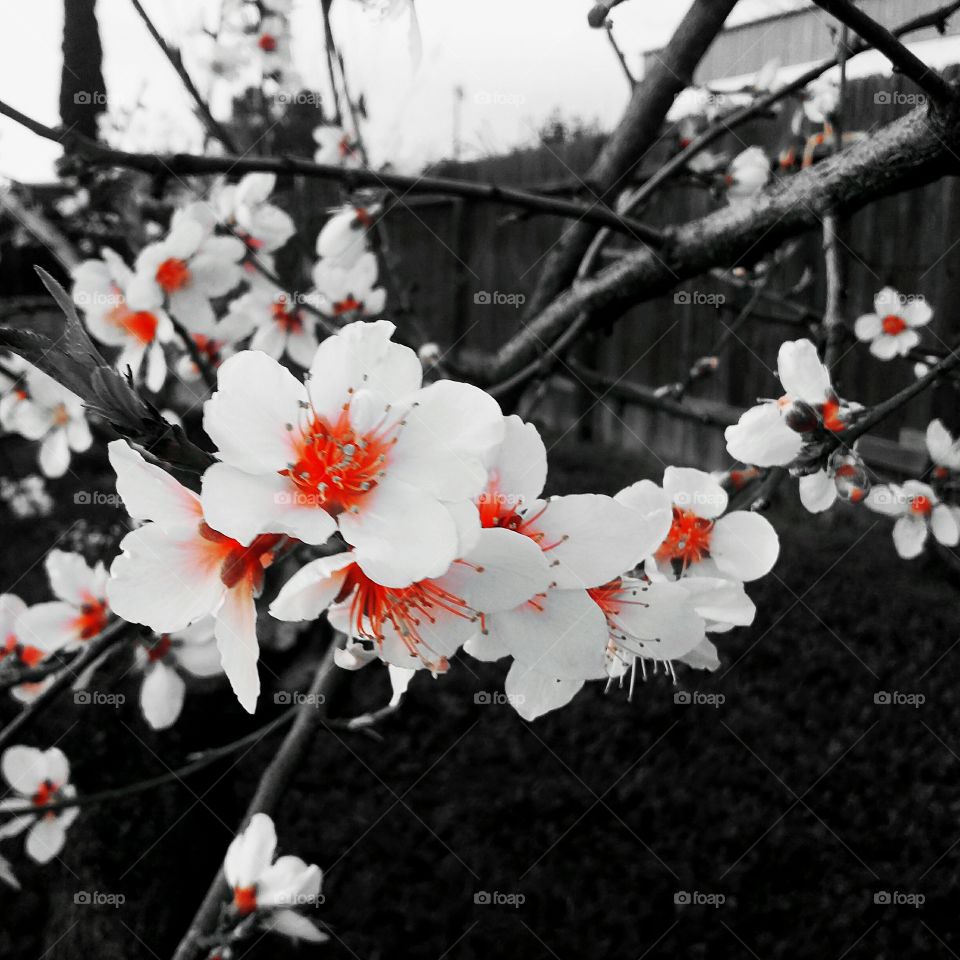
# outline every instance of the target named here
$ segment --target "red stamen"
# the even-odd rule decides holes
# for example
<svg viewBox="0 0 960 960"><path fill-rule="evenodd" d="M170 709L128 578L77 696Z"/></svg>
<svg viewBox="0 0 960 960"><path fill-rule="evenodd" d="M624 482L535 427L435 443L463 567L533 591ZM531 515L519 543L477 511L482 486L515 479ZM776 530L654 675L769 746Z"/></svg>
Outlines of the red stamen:
<svg viewBox="0 0 960 960"><path fill-rule="evenodd" d="M158 284L167 294L180 290L187 286L191 279L191 274L186 262L182 259L170 258L161 263L157 269L155 277Z"/></svg>
<svg viewBox="0 0 960 960"><path fill-rule="evenodd" d="M246 916L252 913L257 909L256 890L255 886L247 887L234 887L234 898L233 902L236 909L241 916Z"/></svg>
<svg viewBox="0 0 960 960"><path fill-rule="evenodd" d="M334 308L334 316L341 316L363 309L363 302L358 300L350 293L345 299L335 303Z"/></svg>
<svg viewBox="0 0 960 960"><path fill-rule="evenodd" d="M244 580L251 584L254 594L258 594L262 588L264 577L264 570L273 563L275 547L286 539L283 535L273 534L260 534L247 547L215 530L203 521L199 528L200 536L209 543L220 566L220 578L226 587L232 588Z"/></svg>
<svg viewBox="0 0 960 960"><path fill-rule="evenodd" d="M84 597L80 615L72 623L73 628L78 634L80 639L86 641L100 634L107 625L109 618L109 610L105 601L88 595Z"/></svg>
<svg viewBox="0 0 960 960"><path fill-rule="evenodd" d="M172 642L169 634L162 634L154 644L147 649L147 657L149 662L158 662L163 660L169 652L172 646Z"/></svg>
<svg viewBox="0 0 960 960"><path fill-rule="evenodd" d="M923 495L919 495L912 498L910 502L910 508L912 512L921 515L929 515L932 511L933 505L929 498Z"/></svg>
<svg viewBox="0 0 960 960"><path fill-rule="evenodd" d="M908 325L904 319L898 315L890 314L882 317L882 328L884 333L891 336L895 336L906 330Z"/></svg>
<svg viewBox="0 0 960 960"><path fill-rule="evenodd" d="M656 552L656 558L661 561L681 560L685 566L696 563L709 556L709 548L713 525L713 521L699 517L691 511L683 510L674 505L672 525L665 539Z"/></svg>
<svg viewBox="0 0 960 960"><path fill-rule="evenodd" d="M272 318L285 332L290 333L300 332L303 328L303 321L300 311L295 308L291 310L285 300L276 301L272 306Z"/></svg>
<svg viewBox="0 0 960 960"><path fill-rule="evenodd" d="M275 52L277 48L278 44L276 37L267 33L263 33L258 40L258 45L261 50L265 52Z"/></svg>

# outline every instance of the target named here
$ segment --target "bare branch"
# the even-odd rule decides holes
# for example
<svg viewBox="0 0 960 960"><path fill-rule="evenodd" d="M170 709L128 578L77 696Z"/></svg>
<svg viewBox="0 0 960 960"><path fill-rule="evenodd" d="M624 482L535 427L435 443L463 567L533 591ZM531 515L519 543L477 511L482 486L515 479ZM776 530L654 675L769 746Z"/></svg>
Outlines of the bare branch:
<svg viewBox="0 0 960 960"><path fill-rule="evenodd" d="M608 207L552 197L489 183L425 176L410 176L368 169L346 169L337 165L321 164L300 157L205 156L186 154L141 154L115 150L81 136L45 126L1 101L0 113L18 122L45 139L63 144L66 149L94 165L116 166L138 170L159 177L259 172L271 172L281 175L295 175L340 182L350 189L365 187L380 188L400 194L442 194L487 201L570 218L607 227L628 235L641 242L657 245L663 242L663 233L632 218L620 216Z"/></svg>
<svg viewBox="0 0 960 960"><path fill-rule="evenodd" d="M957 98L957 90L937 72L928 66L913 53L890 31L878 23L848 0L815 0L816 4L849 27L888 58L897 70L915 82L938 104L948 103Z"/></svg>

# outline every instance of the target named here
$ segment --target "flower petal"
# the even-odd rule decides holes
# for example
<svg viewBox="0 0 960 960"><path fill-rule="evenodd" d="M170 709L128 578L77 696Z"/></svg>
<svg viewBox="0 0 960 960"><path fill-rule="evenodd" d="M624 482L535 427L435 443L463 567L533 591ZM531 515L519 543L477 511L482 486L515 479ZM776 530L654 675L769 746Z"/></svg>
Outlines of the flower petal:
<svg viewBox="0 0 960 960"><path fill-rule="evenodd" d="M535 671L515 661L508 672L505 682L505 692L509 701L524 720L531 721L570 702L583 686L583 680L559 680Z"/></svg>
<svg viewBox="0 0 960 960"><path fill-rule="evenodd" d="M710 553L721 572L738 580L748 582L763 576L773 568L779 553L779 539L772 525L763 517L758 514L745 511L734 511L717 521L712 532L710 543Z"/></svg>
<svg viewBox="0 0 960 960"><path fill-rule="evenodd" d="M175 669L161 662L157 662L148 669L141 687L140 696L140 706L148 723L154 730L167 729L174 724L181 713L185 692L185 683Z"/></svg>

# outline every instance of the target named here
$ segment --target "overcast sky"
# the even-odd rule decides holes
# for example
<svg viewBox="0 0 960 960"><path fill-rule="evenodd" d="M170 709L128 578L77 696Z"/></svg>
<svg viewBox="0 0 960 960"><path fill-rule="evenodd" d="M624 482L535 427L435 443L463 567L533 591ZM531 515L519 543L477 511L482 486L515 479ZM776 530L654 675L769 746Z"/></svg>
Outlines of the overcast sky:
<svg viewBox="0 0 960 960"><path fill-rule="evenodd" d="M376 163L389 159L406 171L452 153L454 87L464 86L462 137L467 153L499 152L532 140L537 128L555 109L610 128L622 111L628 95L626 81L603 33L585 26L591 0L415 0L424 46L419 70L412 68L405 23L375 23L351 0L336 0L333 20L355 92L365 92L371 117L365 132ZM140 99L149 107L150 127L162 132L173 126L185 134L193 129L189 101L127 0L98 0L97 7L105 53L104 69L110 105L122 108ZM0 35L0 98L45 122L56 125L63 0L31 0L16 4L16 23ZM634 71L639 71L643 51L663 45L690 3L631 0L613 11L616 35ZM0 118L0 174L26 181L49 179L58 150L6 120ZM296 64L308 86L325 90L319 0L295 0L293 23ZM208 17L215 0L143 0L164 35L178 43L189 37L205 7ZM797 5L799 0L742 0L733 22Z"/></svg>

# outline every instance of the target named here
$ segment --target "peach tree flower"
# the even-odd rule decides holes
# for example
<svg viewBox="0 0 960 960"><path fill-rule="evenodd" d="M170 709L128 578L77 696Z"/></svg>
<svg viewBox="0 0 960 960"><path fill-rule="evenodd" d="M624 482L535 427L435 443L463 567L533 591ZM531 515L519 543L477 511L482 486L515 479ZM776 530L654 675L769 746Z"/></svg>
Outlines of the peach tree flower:
<svg viewBox="0 0 960 960"><path fill-rule="evenodd" d="M276 185L276 175L271 173L251 173L244 176L238 183L222 186L215 196L215 204L221 221L235 230L247 245L258 251L269 253L280 249L295 232L294 222L288 213L267 202Z"/></svg>
<svg viewBox="0 0 960 960"><path fill-rule="evenodd" d="M173 725L179 717L182 710L186 689L184 676L207 677L214 676L222 672L219 653L216 647L214 635L215 625L212 617L205 617L182 630L171 633L155 635L142 643L136 650L136 662L145 675L140 692L140 705L145 718L152 729L166 729Z"/></svg>
<svg viewBox="0 0 960 960"><path fill-rule="evenodd" d="M378 274L378 265L374 253L363 253L350 267L341 266L336 260L322 259L314 266L313 281L319 298L318 307L327 316L349 319L361 319L375 316L383 311L386 301L385 288L375 286Z"/></svg>
<svg viewBox="0 0 960 960"><path fill-rule="evenodd" d="M25 801L38 807L61 800L69 800L76 795L75 788L69 783L70 771L66 756L57 747L42 751L36 748L19 745L7 749L0 760L0 771L10 788L18 796L0 801L0 815L6 810L22 807ZM14 814L9 821L0 825L0 839L17 835L28 830L24 849L29 857L41 865L47 863L59 854L65 843L67 830L79 814L77 807L67 807L63 809Z"/></svg>
<svg viewBox="0 0 960 960"><path fill-rule="evenodd" d="M47 651L23 641L19 631L19 620L29 607L15 594L0 594L0 672L7 670L19 671L36 667L48 656ZM52 674L43 680L26 682L11 688L11 696L22 702L28 702L36 698L54 679Z"/></svg>
<svg viewBox="0 0 960 960"><path fill-rule="evenodd" d="M247 251L243 241L233 236L218 236L214 234L216 220L210 206L196 201L175 213L165 240L147 245L137 257L134 275L127 286L126 297L128 306L135 311L151 311L165 308L191 332L208 333L215 323L215 314L210 299L225 295L238 285L243 275L240 263Z"/></svg>
<svg viewBox="0 0 960 960"><path fill-rule="evenodd" d="M948 504L941 503L930 486L917 480L908 480L903 485L891 484L875 485L866 498L865 503L871 510L884 515L897 518L893 528L894 546L902 559L912 559L921 553L930 532L941 545L952 547L960 543L960 528L957 517Z"/></svg>
<svg viewBox="0 0 960 960"><path fill-rule="evenodd" d="M482 489L485 479L483 456L503 438L503 419L495 400L474 386L443 380L422 388L422 365L413 350L392 342L393 323L355 323L323 341L315 355L305 385L267 355L247 350L232 356L218 370L218 389L204 407L204 428L217 446L220 461L204 472L202 494L204 514L210 526L245 545L264 534L285 534L310 544L322 544L337 530L356 551L356 562L374 581L393 588L443 574L458 554L459 536L455 511Z"/></svg>
<svg viewBox="0 0 960 960"><path fill-rule="evenodd" d="M355 135L350 134L340 127L333 125L321 125L313 129L313 138L317 145L314 155L314 162L321 164L336 165L348 168L356 168L362 166L362 160Z"/></svg>
<svg viewBox="0 0 960 960"><path fill-rule="evenodd" d="M145 383L152 392L159 392L166 378L167 367L163 344L172 340L174 331L169 318L161 309L133 311L129 308L124 293L134 274L113 250L105 247L101 252L102 259L83 261L73 272L72 299L83 311L87 327L93 337L106 345L121 349L115 364L122 374L129 367L134 377L138 377L142 366L146 368Z"/></svg>
<svg viewBox="0 0 960 960"><path fill-rule="evenodd" d="M318 347L314 318L292 301L288 294L271 285L258 285L232 302L224 320L219 324L215 335L223 337L227 330L232 339L236 340L253 333L249 349L261 351L278 361L285 355L301 367L308 368Z"/></svg>
<svg viewBox="0 0 960 960"><path fill-rule="evenodd" d="M939 419L935 419L929 423L926 432L926 443L930 457L934 465L933 475L938 479L944 479L952 473L960 472L960 440L955 440L951 434Z"/></svg>
<svg viewBox="0 0 960 960"><path fill-rule="evenodd" d="M269 533L242 544L212 528L204 517L199 497L157 466L148 463L123 440L109 443L109 457L117 476L117 489L131 518L147 522L126 535L120 545L121 553L112 564L107 590L112 610L130 622L145 624L159 634L174 634L209 615L214 617L214 632L224 671L242 707L253 713L260 690L257 668L258 652L255 599L262 589L265 570L287 538Z"/></svg>
<svg viewBox="0 0 960 960"><path fill-rule="evenodd" d="M103 631L109 622L110 610L106 595L107 571L101 562L91 567L80 554L51 549L46 558L45 565L52 591L58 600L36 604L25 611L18 619L16 625L19 638L47 653L61 650L68 651L77 649Z"/></svg>
<svg viewBox="0 0 960 960"><path fill-rule="evenodd" d="M350 551L309 562L287 582L269 609L271 614L281 620L311 620L328 608L331 625L347 635L353 656L360 656L357 643L364 644L386 663L402 668L426 668L436 673L446 671L450 659L466 641L483 629L490 614L513 608L546 589L552 577L541 550L531 540L507 529L486 529L478 532L475 544L440 577L422 580L405 587L385 587L366 576Z"/></svg>
<svg viewBox="0 0 960 960"><path fill-rule="evenodd" d="M50 478L62 477L69 468L72 452L84 452L92 445L92 436L84 411L83 402L72 392L38 369L31 367L25 375L24 388L25 396L20 396L14 412L9 413L9 427L27 439L40 442L38 461L43 474Z"/></svg>
<svg viewBox="0 0 960 960"><path fill-rule="evenodd" d="M888 360L898 356L905 356L920 343L920 336L917 330L930 322L933 314L932 309L922 297L905 297L890 287L885 287L875 296L873 313L863 315L855 322L854 333L860 341L870 343L870 352L879 359Z"/></svg>
<svg viewBox="0 0 960 960"><path fill-rule="evenodd" d="M271 818L262 812L253 815L246 829L235 837L228 848L223 866L225 879L232 893L231 910L240 919L255 916L268 928L291 937L319 942L328 938L306 918L296 912L295 907L315 904L319 898L322 879L320 868L295 856L287 855L274 859L277 845L276 829Z"/></svg>
<svg viewBox="0 0 960 960"><path fill-rule="evenodd" d="M374 205L369 207L349 205L335 210L319 232L316 243L316 254L321 261L327 261L345 269L351 269L362 256L368 252L368 244L367 235L373 224L374 218L380 211L380 205Z"/></svg>
<svg viewBox="0 0 960 960"><path fill-rule="evenodd" d="M731 457L744 463L762 467L793 464L807 445L810 461L820 460L820 442L828 432L843 431L851 422L861 407L839 399L832 386L827 368L820 360L814 345L809 339L782 343L778 355L778 375L785 392L778 400L764 401L744 412L737 423L725 429L727 450Z"/></svg>
<svg viewBox="0 0 960 960"><path fill-rule="evenodd" d="M736 156L731 162L724 180L727 188L727 195L730 203L746 201L759 193L770 179L771 171L770 161L766 154L760 147L751 146Z"/></svg>

